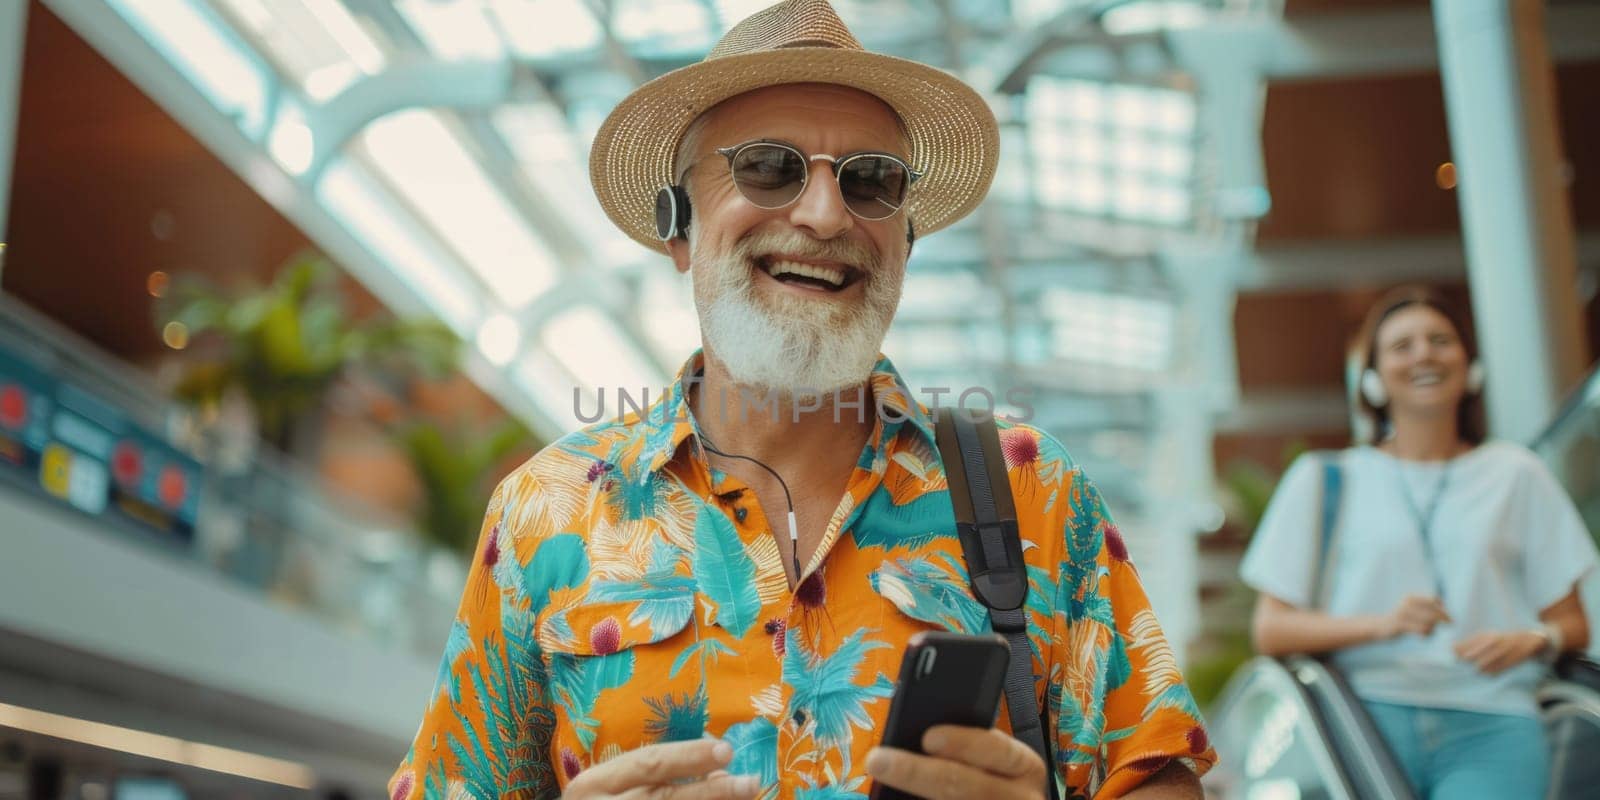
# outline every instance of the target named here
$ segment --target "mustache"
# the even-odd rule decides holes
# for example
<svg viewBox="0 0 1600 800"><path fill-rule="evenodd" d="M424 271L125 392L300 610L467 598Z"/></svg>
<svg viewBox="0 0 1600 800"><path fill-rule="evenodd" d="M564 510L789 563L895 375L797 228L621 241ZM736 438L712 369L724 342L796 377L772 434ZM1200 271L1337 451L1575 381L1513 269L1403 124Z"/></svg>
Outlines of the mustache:
<svg viewBox="0 0 1600 800"><path fill-rule="evenodd" d="M879 260L871 250L860 242L844 239L820 240L796 231L752 233L738 242L734 252L742 258L751 259L779 253L810 259L832 261L850 265L870 275L877 271Z"/></svg>

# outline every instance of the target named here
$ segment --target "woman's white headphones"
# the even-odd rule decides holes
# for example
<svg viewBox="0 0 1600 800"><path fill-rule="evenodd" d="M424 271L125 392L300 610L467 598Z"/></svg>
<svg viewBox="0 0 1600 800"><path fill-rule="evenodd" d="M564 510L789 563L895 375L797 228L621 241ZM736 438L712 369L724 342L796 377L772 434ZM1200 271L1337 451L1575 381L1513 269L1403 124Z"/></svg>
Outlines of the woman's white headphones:
<svg viewBox="0 0 1600 800"><path fill-rule="evenodd" d="M1389 399L1381 378L1375 369L1369 368L1362 373L1359 385L1361 394L1373 408L1381 408L1387 405ZM1466 377L1466 394L1476 396L1482 392L1487 378L1481 361L1474 360L1469 367Z"/></svg>

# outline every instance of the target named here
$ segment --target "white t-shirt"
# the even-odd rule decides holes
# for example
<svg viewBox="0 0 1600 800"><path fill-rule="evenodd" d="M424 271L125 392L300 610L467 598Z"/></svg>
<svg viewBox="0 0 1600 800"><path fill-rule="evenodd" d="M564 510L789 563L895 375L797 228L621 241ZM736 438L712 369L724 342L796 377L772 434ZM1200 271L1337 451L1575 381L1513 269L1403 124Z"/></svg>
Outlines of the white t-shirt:
<svg viewBox="0 0 1600 800"><path fill-rule="evenodd" d="M1320 548L1323 471L1318 456L1301 457L1291 466L1272 499L1241 566L1242 579L1252 587L1298 607L1315 607L1335 616L1388 613L1408 594L1441 595L1452 622L1437 626L1430 637L1404 635L1393 640L1344 649L1333 656L1357 695L1367 700L1494 713L1537 715L1534 690L1544 670L1536 659L1489 677L1455 655L1452 645L1473 633L1536 628L1539 612L1564 597L1597 562L1596 547L1565 491L1532 452L1515 444L1490 441L1448 462L1408 462L1367 446L1341 452L1343 489L1319 598L1310 597ZM1432 546L1425 548L1421 530L1426 526ZM1420 524L1433 505L1431 525Z"/></svg>

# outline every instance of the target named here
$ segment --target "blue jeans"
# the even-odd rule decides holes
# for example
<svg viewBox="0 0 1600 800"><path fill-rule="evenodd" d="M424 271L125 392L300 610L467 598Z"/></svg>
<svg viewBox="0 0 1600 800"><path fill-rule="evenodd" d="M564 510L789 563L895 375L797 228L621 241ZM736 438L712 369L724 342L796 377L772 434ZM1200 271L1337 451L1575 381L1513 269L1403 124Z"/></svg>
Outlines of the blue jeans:
<svg viewBox="0 0 1600 800"><path fill-rule="evenodd" d="M1367 701L1365 705L1395 758L1420 800L1465 800L1513 798L1544 799L1549 776L1549 749L1541 721L1530 717L1428 708Z"/></svg>

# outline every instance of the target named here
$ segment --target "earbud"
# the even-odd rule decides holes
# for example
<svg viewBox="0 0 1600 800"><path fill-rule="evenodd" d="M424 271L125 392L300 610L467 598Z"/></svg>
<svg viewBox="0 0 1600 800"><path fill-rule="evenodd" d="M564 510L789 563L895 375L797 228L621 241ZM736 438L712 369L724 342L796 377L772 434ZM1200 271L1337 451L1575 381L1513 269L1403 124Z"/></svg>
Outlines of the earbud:
<svg viewBox="0 0 1600 800"><path fill-rule="evenodd" d="M1481 361L1474 360L1468 370L1466 378L1466 392L1471 395L1480 395L1486 385L1486 373Z"/></svg>
<svg viewBox="0 0 1600 800"><path fill-rule="evenodd" d="M1372 369L1367 369L1362 374L1359 386L1362 395L1373 408L1381 408L1388 404L1388 399L1386 390L1378 373Z"/></svg>
<svg viewBox="0 0 1600 800"><path fill-rule="evenodd" d="M657 236L664 242L677 238L687 238L687 230L691 215L691 207L687 192L680 185L670 185L658 190L655 202L655 223Z"/></svg>

